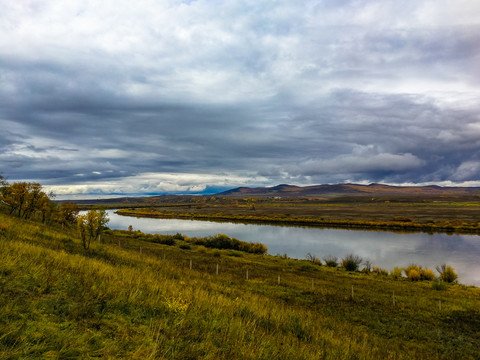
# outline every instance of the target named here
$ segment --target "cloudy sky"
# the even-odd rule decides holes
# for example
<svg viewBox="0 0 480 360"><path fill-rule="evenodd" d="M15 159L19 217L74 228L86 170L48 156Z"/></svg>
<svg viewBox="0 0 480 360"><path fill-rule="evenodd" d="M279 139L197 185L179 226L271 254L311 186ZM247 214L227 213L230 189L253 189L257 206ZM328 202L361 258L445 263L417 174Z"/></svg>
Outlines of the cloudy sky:
<svg viewBox="0 0 480 360"><path fill-rule="evenodd" d="M287 183L300 185L345 182L404 184L480 185L480 1L474 0L245 0L134 0L16 0L0 0L0 172L11 181L39 181L61 197L202 192L213 192L238 186L260 186Z"/></svg>

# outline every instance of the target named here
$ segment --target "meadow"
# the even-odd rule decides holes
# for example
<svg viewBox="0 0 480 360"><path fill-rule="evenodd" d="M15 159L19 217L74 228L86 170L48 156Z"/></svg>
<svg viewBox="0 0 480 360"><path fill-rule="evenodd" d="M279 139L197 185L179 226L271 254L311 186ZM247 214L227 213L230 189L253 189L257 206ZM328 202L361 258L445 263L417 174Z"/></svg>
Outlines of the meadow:
<svg viewBox="0 0 480 360"><path fill-rule="evenodd" d="M478 359L480 344L480 288L434 281L412 281L405 277L387 276L386 272L367 273L320 265L318 261L294 260L286 257L255 254L237 250L206 247L204 243L179 236L153 238L140 232L107 230L88 250L84 249L75 229L19 219L0 213L0 359L75 359L79 358L132 359L451 359Z"/></svg>

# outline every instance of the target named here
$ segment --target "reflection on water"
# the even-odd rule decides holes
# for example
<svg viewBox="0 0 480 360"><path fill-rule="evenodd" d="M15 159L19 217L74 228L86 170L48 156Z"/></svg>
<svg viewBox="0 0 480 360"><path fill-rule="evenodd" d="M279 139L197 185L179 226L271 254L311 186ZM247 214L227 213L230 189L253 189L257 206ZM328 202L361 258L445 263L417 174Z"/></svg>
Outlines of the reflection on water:
<svg viewBox="0 0 480 360"><path fill-rule="evenodd" d="M404 267L410 264L415 263L434 270L436 266L445 263L452 265L458 274L460 283L480 286L480 235L458 235L415 233L404 234L389 232L342 230L305 227L293 227L200 221L188 220L139 218L120 216L108 210L110 221L108 226L113 229L127 229L130 224L137 230L148 233L174 234L178 232L191 237L195 236L200 237L214 235L221 233L249 242L261 242L267 246L270 254L285 254L293 258L305 258L306 254L310 252L320 258L327 255L333 255L340 258L348 254L353 253L371 261L375 265L389 270L396 266Z"/></svg>

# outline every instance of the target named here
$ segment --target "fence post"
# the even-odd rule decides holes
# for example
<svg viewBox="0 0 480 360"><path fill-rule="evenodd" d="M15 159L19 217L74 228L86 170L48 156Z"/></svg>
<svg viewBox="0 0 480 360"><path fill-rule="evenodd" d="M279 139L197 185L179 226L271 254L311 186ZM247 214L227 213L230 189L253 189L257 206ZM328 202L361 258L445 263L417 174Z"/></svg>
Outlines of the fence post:
<svg viewBox="0 0 480 360"><path fill-rule="evenodd" d="M248 268L246 271L246 280L248 280L249 279Z"/></svg>
<svg viewBox="0 0 480 360"><path fill-rule="evenodd" d="M278 285L280 285L280 275L278 275Z"/></svg>
<svg viewBox="0 0 480 360"><path fill-rule="evenodd" d="M219 266L217 262L216 267L216 275L218 275L219 271Z"/></svg>
<svg viewBox="0 0 480 360"><path fill-rule="evenodd" d="M190 271L192 268L192 261L190 258Z"/></svg>

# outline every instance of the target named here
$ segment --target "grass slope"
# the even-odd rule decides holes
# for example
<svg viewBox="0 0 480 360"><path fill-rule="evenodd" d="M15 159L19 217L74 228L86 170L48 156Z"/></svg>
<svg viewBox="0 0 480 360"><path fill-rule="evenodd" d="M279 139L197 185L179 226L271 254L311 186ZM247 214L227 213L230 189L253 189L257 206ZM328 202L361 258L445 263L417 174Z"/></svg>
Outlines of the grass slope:
<svg viewBox="0 0 480 360"><path fill-rule="evenodd" d="M412 282L318 266L301 260L249 254L225 250L213 250L181 243L171 246L147 242L123 232L112 232L86 253L74 232L23 221L0 214L0 359L75 359L79 358L182 359L474 359L479 357L480 339L480 288L451 285L444 291L433 290L430 282Z"/></svg>

